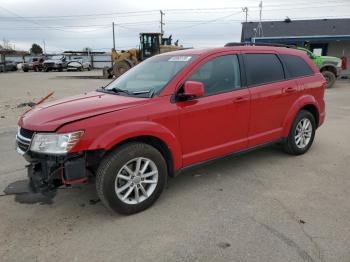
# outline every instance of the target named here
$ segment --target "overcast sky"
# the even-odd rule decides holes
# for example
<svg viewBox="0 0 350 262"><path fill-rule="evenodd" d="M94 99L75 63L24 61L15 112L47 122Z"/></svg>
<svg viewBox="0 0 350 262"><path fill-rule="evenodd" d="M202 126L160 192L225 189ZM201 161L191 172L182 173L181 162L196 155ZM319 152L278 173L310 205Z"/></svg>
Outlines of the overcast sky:
<svg viewBox="0 0 350 262"><path fill-rule="evenodd" d="M138 46L138 33L143 32L160 32L160 9L164 10L165 35L172 34L174 40L179 39L179 43L187 47L221 46L230 41L240 41L241 25L245 18L242 7L248 6L248 21L255 21L259 19L259 0L178 0L174 1L146 0L131 0L127 1L105 0L91 1L78 0L0 0L0 45L5 38L18 49L28 50L33 42L43 45L45 40L47 52L58 52L66 50L82 50L85 46L97 51L109 51L112 46L112 21L116 23L115 31L117 49L124 49ZM288 16L292 19L335 18L350 17L350 0L263 0L262 20L282 20Z"/></svg>

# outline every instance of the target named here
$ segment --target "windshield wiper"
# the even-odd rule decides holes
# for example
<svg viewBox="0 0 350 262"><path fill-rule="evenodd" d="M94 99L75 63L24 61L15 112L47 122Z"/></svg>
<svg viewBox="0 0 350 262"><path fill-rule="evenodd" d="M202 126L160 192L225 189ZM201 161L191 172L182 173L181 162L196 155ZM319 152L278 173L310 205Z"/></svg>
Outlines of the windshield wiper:
<svg viewBox="0 0 350 262"><path fill-rule="evenodd" d="M114 87L110 89L107 89L107 91L112 91L116 93L124 93L130 95L130 92L128 90L117 88L119 87Z"/></svg>
<svg viewBox="0 0 350 262"><path fill-rule="evenodd" d="M144 94L148 94L148 93L150 94L149 97L153 97L154 93L154 89L150 89L148 90L144 90L136 91L132 92L132 94L137 95Z"/></svg>

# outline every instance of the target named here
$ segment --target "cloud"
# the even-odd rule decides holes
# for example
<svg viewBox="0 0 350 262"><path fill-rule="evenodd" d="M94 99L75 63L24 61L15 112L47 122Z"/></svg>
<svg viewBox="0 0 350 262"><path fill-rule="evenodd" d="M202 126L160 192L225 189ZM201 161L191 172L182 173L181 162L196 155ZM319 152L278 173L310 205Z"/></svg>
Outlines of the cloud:
<svg viewBox="0 0 350 262"><path fill-rule="evenodd" d="M112 21L116 23L115 31L117 48L124 49L138 46L140 32L160 32L159 18L160 19L159 9L165 10L165 32L185 46L203 47L208 46L220 46L229 41L240 41L241 23L244 19L244 15L241 9L244 5L249 7L249 20L257 20L259 16L258 6L260 1L256 0L222 0L214 2L207 0L192 0L162 1L158 0L140 1L131 0L122 2L113 0L85 1L79 0L74 1L68 0L55 1L39 0L2 0L1 6L21 16L17 17L12 13L0 8L0 25L1 37L8 39L18 47L28 50L33 42L41 43L45 40L48 51L55 52L70 49L80 50L87 46L97 50L109 50L112 46ZM263 19L282 19L289 15L292 19L319 16L346 16L350 11L349 1L343 0L335 0L331 2L324 0L310 0L306 2L301 0L289 1L265 0L263 6ZM154 10L153 12L133 13L146 10ZM170 9L194 9L192 10L177 10L166 11ZM201 10L204 8L213 8L210 10ZM96 14L92 16L85 16L85 14ZM107 14L120 12L124 14ZM61 16L55 18L51 16Z"/></svg>

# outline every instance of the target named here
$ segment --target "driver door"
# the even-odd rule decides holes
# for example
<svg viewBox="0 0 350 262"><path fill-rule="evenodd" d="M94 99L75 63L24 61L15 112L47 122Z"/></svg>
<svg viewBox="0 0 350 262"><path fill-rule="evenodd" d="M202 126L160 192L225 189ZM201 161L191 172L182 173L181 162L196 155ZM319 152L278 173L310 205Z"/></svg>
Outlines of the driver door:
<svg viewBox="0 0 350 262"><path fill-rule="evenodd" d="M245 148L247 143L250 102L250 98L249 91L245 88L241 88L240 69L237 55L225 55L209 59L200 65L195 71L187 80L203 82L205 90L205 95L193 100L178 102L180 130L181 134L181 143L183 155L183 165L185 166L218 157Z"/></svg>

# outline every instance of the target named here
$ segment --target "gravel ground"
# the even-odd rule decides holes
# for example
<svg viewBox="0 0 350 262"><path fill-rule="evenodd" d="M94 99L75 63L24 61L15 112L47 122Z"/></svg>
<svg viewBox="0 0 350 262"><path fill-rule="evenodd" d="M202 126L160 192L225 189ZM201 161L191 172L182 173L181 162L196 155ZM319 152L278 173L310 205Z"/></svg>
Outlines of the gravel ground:
<svg viewBox="0 0 350 262"><path fill-rule="evenodd" d="M137 215L123 216L111 213L98 202L93 184L71 189L61 189L52 204L20 204L10 195L0 195L0 261L266 261L270 262L277 261L350 261L350 163L350 80L339 80L335 87L326 91L327 115L326 123L317 131L314 145L306 155L295 157L283 154L277 145L236 157L218 161L212 165L187 172L169 181L167 189L153 207ZM51 91L55 91L53 99L89 91L106 84L109 80L70 77L80 75L101 75L99 71L79 73L12 73L0 74L0 188L1 192L9 183L26 178L25 161L13 150L17 119L29 106L17 108L18 104L36 101Z"/></svg>

